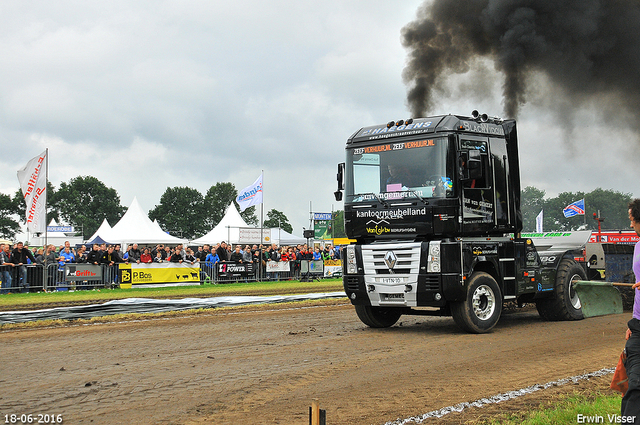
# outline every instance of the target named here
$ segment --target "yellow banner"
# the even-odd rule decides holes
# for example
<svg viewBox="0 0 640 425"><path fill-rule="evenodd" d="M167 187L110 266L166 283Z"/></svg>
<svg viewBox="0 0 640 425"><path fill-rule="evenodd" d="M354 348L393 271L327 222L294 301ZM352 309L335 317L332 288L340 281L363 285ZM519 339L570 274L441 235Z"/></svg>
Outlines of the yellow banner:
<svg viewBox="0 0 640 425"><path fill-rule="evenodd" d="M342 262L339 258L338 260L324 260L324 265L327 266L342 266Z"/></svg>
<svg viewBox="0 0 640 425"><path fill-rule="evenodd" d="M200 271L199 264L194 265L181 263L174 263L166 262L166 263L134 264L119 264L122 278L121 281L124 284L135 284L166 283L200 282Z"/></svg>

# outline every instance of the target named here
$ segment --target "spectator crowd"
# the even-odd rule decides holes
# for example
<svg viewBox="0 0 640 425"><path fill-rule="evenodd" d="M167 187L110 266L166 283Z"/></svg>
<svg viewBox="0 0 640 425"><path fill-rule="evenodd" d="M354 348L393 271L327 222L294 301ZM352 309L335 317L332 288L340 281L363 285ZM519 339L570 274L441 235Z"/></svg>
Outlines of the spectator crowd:
<svg viewBox="0 0 640 425"><path fill-rule="evenodd" d="M86 245L73 248L68 241L58 247L50 244L44 248L28 248L20 241L12 246L8 244L0 244L0 277L1 281L0 294L7 294L11 291L28 292L31 287L42 287L41 282L28 282L27 265L46 265L57 264L60 272L64 270L64 264L90 264L110 267L120 263L142 264L167 262L191 264L200 263L200 267L210 276L218 263L225 262L249 265L251 271L257 276L259 270L264 270L268 262L289 262L291 277L299 277L302 260L317 261L336 260L341 258L341 247L334 247L329 244L322 247L310 247L303 243L295 246L261 245L231 245L223 241L215 245L205 245L192 248L180 244L172 248L163 244L141 247L136 243L129 245L125 253L121 252L121 245L94 244L88 249Z"/></svg>

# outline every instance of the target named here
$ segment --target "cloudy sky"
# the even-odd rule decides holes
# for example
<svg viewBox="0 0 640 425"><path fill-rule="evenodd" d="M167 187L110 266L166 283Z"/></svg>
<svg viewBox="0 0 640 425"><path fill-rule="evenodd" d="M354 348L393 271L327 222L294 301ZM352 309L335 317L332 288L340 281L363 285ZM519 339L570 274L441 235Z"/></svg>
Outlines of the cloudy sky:
<svg viewBox="0 0 640 425"><path fill-rule="evenodd" d="M0 192L13 195L18 188L16 173L32 157L49 148L49 179L55 186L74 177L93 175L118 192L123 205L128 206L135 196L147 212L157 204L167 187L190 186L204 193L216 182L232 182L238 190L252 183L264 169L265 211L275 208L285 213L298 236L309 223L309 210L326 213L343 207L334 200L336 164L343 160L345 139L361 127L409 117L402 72L407 62L407 52L401 45L401 29L415 18L421 1L254 1L117 1L103 2L64 1L52 2L0 2ZM640 195L637 183L638 136L621 125L629 117L605 116L596 101L578 107L558 102L542 74L530 83L528 99L518 118L523 186L533 185L553 196L562 191L590 191L598 187ZM473 109L502 116L501 77L490 62L478 62L468 73L452 76L438 93L435 113L469 114Z"/></svg>

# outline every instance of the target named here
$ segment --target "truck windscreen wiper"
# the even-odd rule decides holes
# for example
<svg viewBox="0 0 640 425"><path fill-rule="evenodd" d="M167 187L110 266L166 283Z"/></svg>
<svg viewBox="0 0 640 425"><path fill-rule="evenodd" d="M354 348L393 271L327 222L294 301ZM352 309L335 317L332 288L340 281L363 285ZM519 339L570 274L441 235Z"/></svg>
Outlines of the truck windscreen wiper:
<svg viewBox="0 0 640 425"><path fill-rule="evenodd" d="M372 192L367 192L369 193L360 193L352 196L358 196L371 195L376 199L382 204L386 207L389 207L389 204L384 200Z"/></svg>

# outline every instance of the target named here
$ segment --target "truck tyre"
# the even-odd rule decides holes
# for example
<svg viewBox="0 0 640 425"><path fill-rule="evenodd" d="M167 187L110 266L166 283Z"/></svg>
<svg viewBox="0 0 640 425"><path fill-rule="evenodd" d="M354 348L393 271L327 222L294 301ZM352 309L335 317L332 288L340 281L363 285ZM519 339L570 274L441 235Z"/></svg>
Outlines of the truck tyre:
<svg viewBox="0 0 640 425"><path fill-rule="evenodd" d="M398 309L392 308L375 307L366 305L355 305L356 312L360 320L369 327L378 328L384 328L389 327L395 324L402 314Z"/></svg>
<svg viewBox="0 0 640 425"><path fill-rule="evenodd" d="M468 332L473 333L485 333L491 330L497 323L500 317L502 309L502 296L499 288L495 280L490 274L483 272L478 272L473 274L467 283L467 293L466 300L462 302L451 303L451 312L454 320L459 327Z"/></svg>
<svg viewBox="0 0 640 425"><path fill-rule="evenodd" d="M583 319L580 301L576 294L572 282L579 280L587 280L586 274L583 268L574 259L563 259L558 266L553 296L551 298L541 299L536 301L536 307L541 317L546 320L556 321L563 320L579 320Z"/></svg>

